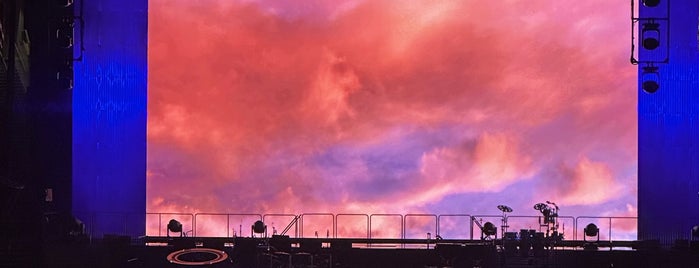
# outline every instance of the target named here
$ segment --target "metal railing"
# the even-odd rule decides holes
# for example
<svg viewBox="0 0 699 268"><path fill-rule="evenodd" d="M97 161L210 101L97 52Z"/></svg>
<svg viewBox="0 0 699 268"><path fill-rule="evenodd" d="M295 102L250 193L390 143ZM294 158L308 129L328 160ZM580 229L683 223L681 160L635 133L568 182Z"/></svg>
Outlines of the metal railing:
<svg viewBox="0 0 699 268"><path fill-rule="evenodd" d="M472 215L468 214L442 214L437 216L437 228L436 237L437 235L441 237L445 236L444 232L442 232L442 224L445 223L451 223L454 221L448 221L448 219L462 219L461 223L467 221L468 223L468 235L469 239L473 239L473 230L472 225L473 227ZM454 224L458 224L458 220L457 222ZM454 236L459 236L458 234ZM463 220L465 217L465 221Z"/></svg>
<svg viewBox="0 0 699 268"><path fill-rule="evenodd" d="M162 222L162 216L166 215L169 216L189 216L190 218L190 227L190 231L186 231L187 229L183 226L182 232L187 233L192 232L192 236L196 236L194 232L194 228L196 225L195 218L195 214L191 213L146 213L146 218L150 215L157 215L158 217L158 236L162 236L163 225Z"/></svg>
<svg viewBox="0 0 699 268"><path fill-rule="evenodd" d="M251 226L254 221L261 220L266 223L277 221L288 230L294 229L290 236L297 238L310 237L303 231L311 226L322 226L327 230L322 238L353 238L379 239L383 238L412 239L420 236L430 238L439 236L448 239L480 239L480 230L474 220L480 224L489 221L498 227L498 237L502 237L503 215L441 214L345 214L319 213L283 214L228 213L146 213L148 236L155 235L153 227L157 221L157 236L163 236L167 230L167 223L171 218L185 223L183 231L192 236L206 236L213 232L218 237L225 235L227 237L246 236L247 226ZM572 240L583 240L585 224L594 223L599 227L600 240L636 240L634 231L638 221L637 217L593 216L559 216L560 232L570 236L571 225L573 231ZM533 229L544 231L545 225L541 224L542 216L518 215L507 215L507 226L513 231L520 229ZM123 213L96 213L92 212L84 220L89 236L105 216L120 219L124 234L129 233L127 223L130 216ZM320 225L314 225L318 219L324 223ZM238 220L239 226L233 226ZM390 230L389 234L384 230ZM617 230L629 230L624 232Z"/></svg>
<svg viewBox="0 0 699 268"><path fill-rule="evenodd" d="M434 222L434 227L430 227L425 224L420 225L420 222L417 223L417 226L423 228L419 228L423 231L421 234L425 234L429 240L432 238L432 235L436 236L439 235L438 230L439 230L438 225L439 227L438 215L434 214L406 214L403 218L403 225L402 229L403 229L402 237L403 239L407 238L408 223L408 219L413 218L430 218L430 222L433 218ZM429 232L424 232L425 230L429 230ZM434 233L431 231L434 230ZM411 232L411 234L413 233L415 232ZM414 237L409 237L412 238Z"/></svg>
<svg viewBox="0 0 699 268"><path fill-rule="evenodd" d="M330 238L330 229L334 230L333 231L332 238L336 238L335 230L334 232L336 225L336 219L334 214L330 213L304 213L299 216L300 222L299 230L301 238L302 237L306 237L304 231L304 219L308 217L330 217L332 223L330 227L330 228L327 229L326 238ZM319 237L318 232L316 229L314 235L315 233L316 238L318 238Z"/></svg>
<svg viewBox="0 0 699 268"><path fill-rule="evenodd" d="M354 214L350 213L348 214L339 214L335 215L335 226L333 226L333 230L334 235L333 238L337 238L338 236L338 230L337 226L339 222L340 217L364 217L366 224L364 228L366 232L366 238L369 239L370 237L370 227L369 229L370 223L370 216L367 214Z"/></svg>
<svg viewBox="0 0 699 268"><path fill-rule="evenodd" d="M281 213L283 214L264 214L262 218L262 221L266 223L268 222L267 219L270 218L289 218L288 222L296 221L294 231L294 237L298 237L299 235L300 228L299 227L298 222L300 215L292 214L285 214ZM272 234L275 234L275 229L274 222L272 222Z"/></svg>
<svg viewBox="0 0 699 268"><path fill-rule="evenodd" d="M404 228L403 230L404 224L404 218L402 214L370 214L369 219L369 238L373 238L375 237L373 233L374 229L373 229L375 221L374 218L391 218L398 217L400 220L400 230L399 234L402 236L398 238L403 238L402 235L404 232Z"/></svg>
<svg viewBox="0 0 699 268"><path fill-rule="evenodd" d="M198 217L213 216L226 216L226 237L231 237L231 230L234 230L234 235L232 236L242 235L242 219L239 227L238 232L231 228L231 217L250 218L254 218L256 222L256 220L263 220L263 214L245 213L198 213L194 215L194 223L193 232L196 236L199 232L198 226L196 224L198 221Z"/></svg>
<svg viewBox="0 0 699 268"><path fill-rule="evenodd" d="M579 223L580 220L587 220L589 223L597 222L596 224L599 229L599 235L601 235L606 223L606 228L607 232L603 232L608 236L606 237L601 237L600 240L606 240L610 241L615 240L628 240L628 238L614 239L613 232L613 221L620 221L633 222L637 226L638 221L637 217L615 217L611 216L607 217L601 216L580 216L575 218L576 226L580 226ZM584 231L585 227L581 227L584 229L580 230L576 227L575 238L577 241L577 235L580 231L581 236L585 236ZM595 221L593 222L589 222L590 221Z"/></svg>

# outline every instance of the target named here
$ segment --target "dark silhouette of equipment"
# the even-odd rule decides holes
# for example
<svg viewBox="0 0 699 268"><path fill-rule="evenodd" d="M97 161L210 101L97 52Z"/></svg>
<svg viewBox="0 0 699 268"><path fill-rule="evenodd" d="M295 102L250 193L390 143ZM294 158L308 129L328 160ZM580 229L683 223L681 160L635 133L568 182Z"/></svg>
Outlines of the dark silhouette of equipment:
<svg viewBox="0 0 699 268"><path fill-rule="evenodd" d="M548 204L541 203L537 203L539 204L534 205L534 209L540 211L541 214L542 212L544 224L555 223L556 219L558 216L557 211L557 207L554 208L547 205ZM551 203L548 200L547 203Z"/></svg>
<svg viewBox="0 0 699 268"><path fill-rule="evenodd" d="M699 225L696 225L692 227L690 231L690 239L688 242L689 249L693 251L699 251Z"/></svg>
<svg viewBox="0 0 699 268"><path fill-rule="evenodd" d="M266 238L267 236L267 226L261 221L259 220L255 222L254 223L251 227L251 236L254 237L261 237Z"/></svg>
<svg viewBox="0 0 699 268"><path fill-rule="evenodd" d="M584 229L584 239L585 243L583 246L585 250L597 250L598 248L599 236L599 228L593 223L589 223ZM595 241L589 240L588 242L588 237L592 238L595 237Z"/></svg>
<svg viewBox="0 0 699 268"><path fill-rule="evenodd" d="M508 206L504 205L498 205L497 208L504 213L509 213L513 211L513 209Z"/></svg>
<svg viewBox="0 0 699 268"><path fill-rule="evenodd" d="M659 5L660 1L661 0L642 0L643 5L647 7L655 7Z"/></svg>
<svg viewBox="0 0 699 268"><path fill-rule="evenodd" d="M511 212L514 210L510 207L505 205L498 205L497 208L502 212L501 227L502 231L500 232L504 235L507 231L507 228L509 228L508 222L508 218L506 214Z"/></svg>
<svg viewBox="0 0 699 268"><path fill-rule="evenodd" d="M559 242L563 239L563 233L559 233L558 229L559 229L558 217L559 207L555 203L550 201L546 201L545 203L538 203L534 205L534 209L539 211L543 215L539 219L539 223L541 227L545 227L546 231L544 239L547 246L552 246Z"/></svg>
<svg viewBox="0 0 699 268"><path fill-rule="evenodd" d="M476 220L476 218L472 216L471 218L473 222L475 222L481 231L481 240L489 240L493 241L498 238L497 237L497 230L496 226L493 223L489 222L484 223L486 224L481 224L482 220Z"/></svg>
<svg viewBox="0 0 699 268"><path fill-rule="evenodd" d="M659 23L651 22L643 23L641 32L642 38L642 45L644 49L650 50L654 50L660 46L661 44L659 39L661 34L659 29L660 25Z"/></svg>
<svg viewBox="0 0 699 268"><path fill-rule="evenodd" d="M659 81L660 77L659 72L659 67L655 66L652 63L647 66L642 67L641 80L642 78L642 89L647 93L651 94L657 92L659 89Z"/></svg>
<svg viewBox="0 0 699 268"><path fill-rule="evenodd" d="M482 230L484 235L489 236L495 236L497 233L497 229L494 224L490 222L486 222L483 226Z"/></svg>
<svg viewBox="0 0 699 268"><path fill-rule="evenodd" d="M514 254L517 250L518 244L518 240L517 233L515 232L505 232L502 237L503 243L503 247L506 253L512 255L510 254Z"/></svg>
<svg viewBox="0 0 699 268"><path fill-rule="evenodd" d="M170 237L170 232L176 233L179 232L181 237L185 236L183 231L183 227L181 223L178 221L174 219L171 219L168 224L167 227L167 237Z"/></svg>
<svg viewBox="0 0 699 268"><path fill-rule="evenodd" d="M597 236L597 241L599 241L599 229L595 224L591 223L584 228L585 236L588 237L593 237Z"/></svg>

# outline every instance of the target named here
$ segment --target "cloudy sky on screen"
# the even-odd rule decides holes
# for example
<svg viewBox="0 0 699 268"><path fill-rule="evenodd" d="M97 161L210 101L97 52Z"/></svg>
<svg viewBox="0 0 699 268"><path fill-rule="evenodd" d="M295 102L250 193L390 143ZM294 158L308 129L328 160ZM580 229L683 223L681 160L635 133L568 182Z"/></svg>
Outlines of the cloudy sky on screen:
<svg viewBox="0 0 699 268"><path fill-rule="evenodd" d="M466 0L449 1L319 0L307 1L151 0L149 7L149 67L147 208L149 212L293 213L325 212L336 213L436 213L499 214L496 205L509 204L517 215L538 215L532 204L549 200L558 203L564 215L636 216L637 168L636 79L634 66L629 64L629 2L600 0L591 1L517 0L488 1Z"/></svg>

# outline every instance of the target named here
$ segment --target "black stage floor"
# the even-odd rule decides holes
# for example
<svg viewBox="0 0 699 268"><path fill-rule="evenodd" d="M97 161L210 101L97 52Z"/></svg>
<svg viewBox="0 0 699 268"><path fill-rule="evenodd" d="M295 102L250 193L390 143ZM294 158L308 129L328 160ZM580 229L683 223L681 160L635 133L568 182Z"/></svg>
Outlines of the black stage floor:
<svg viewBox="0 0 699 268"><path fill-rule="evenodd" d="M603 268L634 267L663 267L694 268L699 267L699 251L692 243L680 241L676 247L665 249L652 242L636 242L596 243L597 249L589 243L584 249L584 241L568 241L554 247L543 248L538 245L511 244L506 247L499 245L502 241L450 240L350 239L295 239L286 237L264 238L183 238L151 237L135 240L125 237L114 236L92 241L68 241L44 243L38 248L17 246L13 249L3 249L0 258L0 267L225 267L238 268L275 267L315 268L330 267L334 268L355 267L407 267L423 268L450 267L511 268L596 267Z"/></svg>

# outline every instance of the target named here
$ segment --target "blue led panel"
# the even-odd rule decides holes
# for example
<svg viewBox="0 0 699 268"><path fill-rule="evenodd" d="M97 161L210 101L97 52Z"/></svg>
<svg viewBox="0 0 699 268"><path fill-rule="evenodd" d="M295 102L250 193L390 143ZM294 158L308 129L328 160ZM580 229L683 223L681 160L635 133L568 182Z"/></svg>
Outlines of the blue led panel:
<svg viewBox="0 0 699 268"><path fill-rule="evenodd" d="M87 224L88 230L93 237L100 237L104 234L129 235L133 237L145 234L146 170L147 72L147 0L102 0L98 1L83 1L84 36L79 36L80 28L76 30L76 56L80 55L79 44L81 37L84 44L83 59L74 64L75 85L73 99L73 213Z"/></svg>
<svg viewBox="0 0 699 268"><path fill-rule="evenodd" d="M669 51L668 62L658 64L657 80L660 87L658 91L652 94L644 92L639 86L639 134L638 191L639 240L658 240L665 246L672 245L676 239L689 239L690 227L699 224L699 116L699 59L697 51L697 18L699 14L699 2L692 0L674 0L669 4L666 0L656 7L640 6L640 17L650 18L668 16L668 22L660 24L660 47L655 50L647 51L640 47L639 56L641 60L654 58L656 51ZM647 73L642 70L645 65L641 64L639 68L639 85L648 79ZM639 35L643 34L643 25L639 25Z"/></svg>

